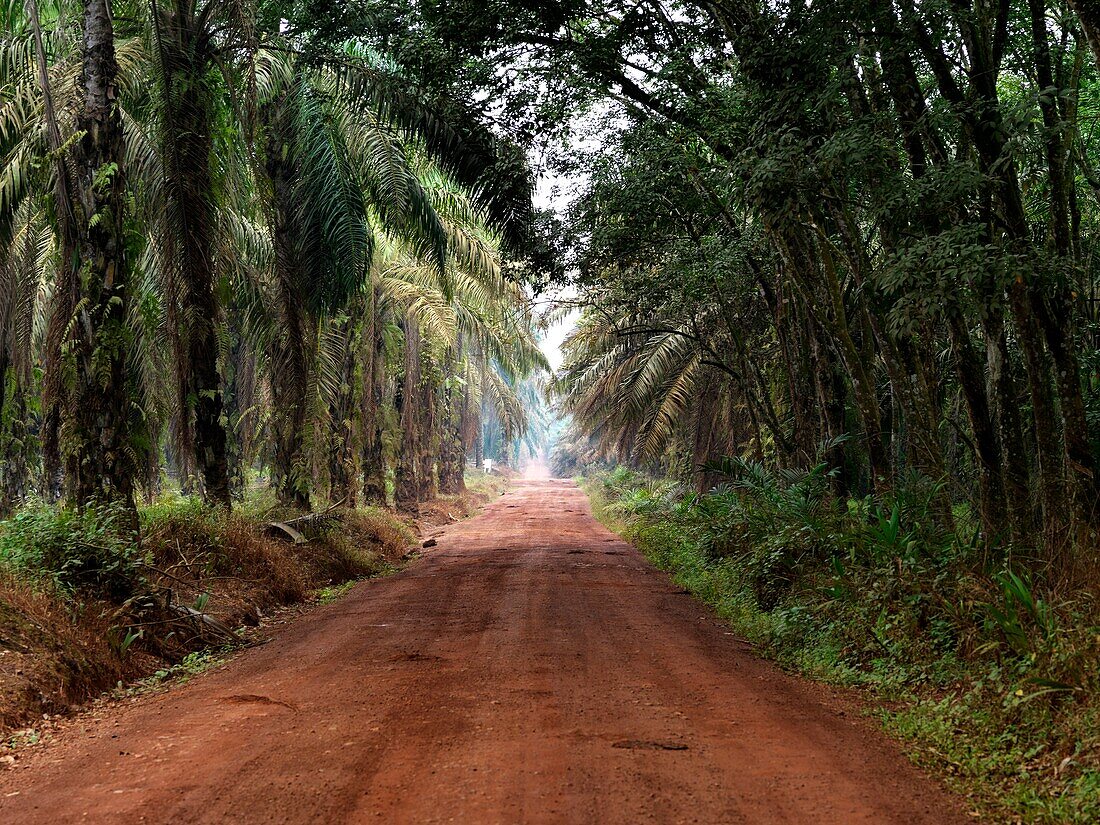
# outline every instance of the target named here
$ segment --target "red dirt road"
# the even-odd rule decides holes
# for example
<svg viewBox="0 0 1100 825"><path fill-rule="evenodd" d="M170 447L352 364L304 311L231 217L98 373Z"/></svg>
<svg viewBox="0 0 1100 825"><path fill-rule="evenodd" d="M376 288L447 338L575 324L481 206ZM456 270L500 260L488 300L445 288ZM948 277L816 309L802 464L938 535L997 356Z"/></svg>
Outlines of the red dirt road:
<svg viewBox="0 0 1100 825"><path fill-rule="evenodd" d="M144 698L66 732L54 743L25 751L18 767L0 771L0 823L421 823L617 822L781 823L945 823L966 821L959 803L912 768L895 747L826 690L790 677L752 655L748 647L592 518L585 496L569 482L525 481L474 518L447 528L434 549L396 576L360 585L341 601L308 614L270 642L174 691Z"/></svg>

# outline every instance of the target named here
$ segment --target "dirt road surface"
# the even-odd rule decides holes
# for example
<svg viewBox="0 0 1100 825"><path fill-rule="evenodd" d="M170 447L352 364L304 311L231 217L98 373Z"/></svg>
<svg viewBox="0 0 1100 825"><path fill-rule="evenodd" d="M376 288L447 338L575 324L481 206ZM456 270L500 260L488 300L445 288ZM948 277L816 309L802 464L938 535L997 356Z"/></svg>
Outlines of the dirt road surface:
<svg viewBox="0 0 1100 825"><path fill-rule="evenodd" d="M436 823L946 823L967 821L958 802L921 774L846 701L755 658L748 647L592 517L585 495L568 481L523 481L476 517L448 528L427 554L393 577L361 584L340 602L309 613L271 641L173 691L141 699L69 728L57 742L25 751L17 767L0 770L0 823Z"/></svg>

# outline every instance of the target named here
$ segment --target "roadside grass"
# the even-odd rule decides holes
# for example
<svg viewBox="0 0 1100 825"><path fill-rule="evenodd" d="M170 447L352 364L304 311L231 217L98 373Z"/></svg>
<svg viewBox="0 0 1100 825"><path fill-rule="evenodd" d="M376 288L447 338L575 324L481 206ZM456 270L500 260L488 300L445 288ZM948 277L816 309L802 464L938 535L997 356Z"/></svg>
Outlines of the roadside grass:
<svg viewBox="0 0 1100 825"><path fill-rule="evenodd" d="M238 648L231 646L221 646L223 647L194 651L188 654L178 663L159 669L149 676L120 691L122 695L134 695L145 692L168 683L182 684L194 677L212 669L228 660Z"/></svg>
<svg viewBox="0 0 1100 825"><path fill-rule="evenodd" d="M356 585L363 579L354 579L342 583L321 588L315 591L313 596L314 600L319 604L325 605L334 603L339 600L344 596ZM384 575L398 568L390 566L379 575Z"/></svg>
<svg viewBox="0 0 1100 825"><path fill-rule="evenodd" d="M464 478L468 491L491 499L501 496L508 488L508 479L498 474L487 473L481 469L467 469Z"/></svg>
<svg viewBox="0 0 1100 825"><path fill-rule="evenodd" d="M1096 703L1100 638L1097 605L1088 595L1049 606L1021 575L981 568L958 539L906 521L917 509L895 508L886 502L833 502L805 488L785 499L778 488L758 497L751 489L700 498L672 482L650 479L621 469L582 480L599 520L634 544L679 585L703 601L762 653L786 668L821 681L859 687L878 699L874 713L887 731L904 741L911 758L965 797L981 816L997 822L1089 824L1100 821L1100 717Z"/></svg>
<svg viewBox="0 0 1100 825"><path fill-rule="evenodd" d="M140 509L140 542L108 512L75 513L61 506L32 502L0 525L0 731L15 729L44 715L58 714L120 684L142 686L189 676L214 663L227 647L238 647L237 628L256 624L272 608L310 600L333 601L358 581L393 571L416 540L414 529L383 508L344 509L312 533L305 545L293 545L264 529L269 521L298 515L276 509L262 491L231 514L206 508L195 498L168 494Z"/></svg>

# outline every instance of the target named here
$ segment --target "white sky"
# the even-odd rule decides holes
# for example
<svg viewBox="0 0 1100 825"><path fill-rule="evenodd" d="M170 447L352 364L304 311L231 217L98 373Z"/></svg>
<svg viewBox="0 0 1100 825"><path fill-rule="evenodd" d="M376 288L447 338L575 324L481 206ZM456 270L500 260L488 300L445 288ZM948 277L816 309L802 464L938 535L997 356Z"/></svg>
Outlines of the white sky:
<svg viewBox="0 0 1100 825"><path fill-rule="evenodd" d="M550 209L562 216L588 184L588 175L584 170L572 177L563 176L550 169L545 153L531 159L537 178L533 201L536 209ZM612 116L614 105L607 101L595 104L587 110L573 114L565 138L571 150L593 151L603 146L608 134L619 128L619 122ZM560 347L563 340L574 328L579 312L575 310L545 333L540 346L554 370L558 369L562 359ZM569 301L578 297L571 288L557 296L552 294L538 297L544 309L555 296ZM540 152L554 151L552 147L544 146Z"/></svg>
<svg viewBox="0 0 1100 825"><path fill-rule="evenodd" d="M534 204L537 209L551 209L561 214L566 208L575 195L572 189L576 182L560 177L543 169L538 178L534 198ZM540 343L540 347L547 358L552 369L556 371L562 362L561 343L573 329L579 312L574 310L563 320L552 326L544 335ZM540 303L552 300L553 295L544 295L539 297Z"/></svg>
<svg viewBox="0 0 1100 825"><path fill-rule="evenodd" d="M556 324L547 331L540 342L540 347L550 363L551 368L555 371L560 367L562 359L561 346L564 339L572 330L575 324L577 312L575 309L565 320Z"/></svg>

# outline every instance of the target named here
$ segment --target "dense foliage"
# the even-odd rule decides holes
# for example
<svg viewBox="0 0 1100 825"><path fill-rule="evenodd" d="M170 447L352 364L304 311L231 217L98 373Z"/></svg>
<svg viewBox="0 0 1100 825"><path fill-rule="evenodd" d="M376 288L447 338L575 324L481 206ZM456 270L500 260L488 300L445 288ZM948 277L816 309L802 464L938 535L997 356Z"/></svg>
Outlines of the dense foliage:
<svg viewBox="0 0 1100 825"><path fill-rule="evenodd" d="M135 527L134 495L174 485L226 507L258 473L267 475L282 502L308 508L316 491L335 502L412 504L462 487L462 468L487 442L499 460L513 453L528 427L521 384L545 365L536 345L525 284L531 279L532 178L521 150L454 89L420 82L394 62L364 19L358 33L331 30L316 14L289 3L248 5L222 0L170 0L166 3L32 2L5 5L0 52L0 492L7 511L32 493L48 501L62 495L77 508L121 505Z"/></svg>
<svg viewBox="0 0 1100 825"><path fill-rule="evenodd" d="M1088 823L1100 816L1100 764L1097 760L1097 708L1088 700L1099 688L1095 666L1100 644L1086 604L1057 611L1026 575L1005 571L989 579L971 568L968 538L943 531L927 520L926 502L898 497L885 507L869 499L840 501L830 494L827 465L777 471L740 459L713 467L723 483L701 496L682 483L651 479L622 467L590 478L587 488L604 519L624 533L679 584L712 606L738 633L786 665L831 682L861 686L891 701L878 710L887 727L908 740L913 757L946 777L995 821Z"/></svg>
<svg viewBox="0 0 1100 825"><path fill-rule="evenodd" d="M557 386L581 429L596 435L604 454L696 473L700 490L715 480L698 468L722 454L753 456L781 467L804 465L827 440L837 494L883 494L915 483L932 489L941 526L951 528L957 504L967 503L986 547L1023 549L1045 582L1089 581L1095 566L1097 428L1094 324L1097 142L1091 126L1098 74L1087 23L1062 3L930 2L582 4L552 36L509 30L504 39L536 44L547 65L569 65L616 108L585 160L592 177L568 220L577 239L574 282L585 310Z"/></svg>

